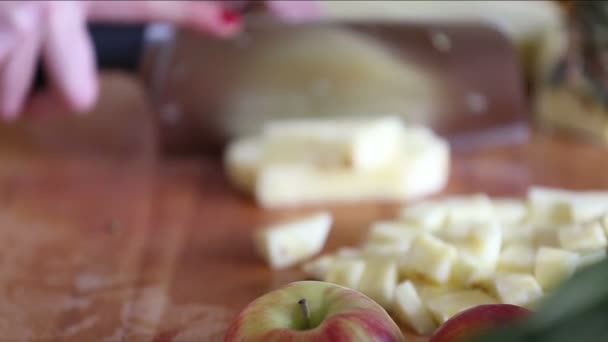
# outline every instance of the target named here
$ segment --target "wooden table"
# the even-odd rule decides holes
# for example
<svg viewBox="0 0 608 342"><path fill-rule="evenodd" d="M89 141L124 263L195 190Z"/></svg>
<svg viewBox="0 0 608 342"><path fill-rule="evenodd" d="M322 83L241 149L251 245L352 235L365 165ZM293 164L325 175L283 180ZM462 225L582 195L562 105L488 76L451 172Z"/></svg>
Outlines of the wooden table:
<svg viewBox="0 0 608 342"><path fill-rule="evenodd" d="M125 134L132 152L124 155L96 155L74 141L83 138L48 139L41 131L30 127L2 135L6 141L27 141L19 144L4 144L0 154L0 332L0 340L129 341L220 341L227 325L239 309L263 293L304 276L296 269L272 273L254 254L250 238L251 230L261 224L319 208L279 211L265 211L257 208L251 200L233 190L226 181L219 161L212 158L189 158L162 160L149 151L147 138L140 141ZM528 143L475 149L454 155L451 179L445 193L487 192L492 195L523 195L532 183L576 189L608 188L608 150L565 139L553 138L534 133ZM371 221L394 216L399 206L395 204L361 204L331 208L337 220L326 247L327 252L343 245L357 244ZM142 125L133 136L146 131ZM123 112L133 108L113 108Z"/></svg>

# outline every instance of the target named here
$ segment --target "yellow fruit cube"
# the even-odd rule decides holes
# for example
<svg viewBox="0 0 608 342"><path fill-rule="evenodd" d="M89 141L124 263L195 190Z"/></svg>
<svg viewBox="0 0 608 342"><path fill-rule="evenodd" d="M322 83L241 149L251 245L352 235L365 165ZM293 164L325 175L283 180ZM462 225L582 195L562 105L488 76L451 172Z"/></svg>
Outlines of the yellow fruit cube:
<svg viewBox="0 0 608 342"><path fill-rule="evenodd" d="M383 257L397 261L401 257L405 256L410 246L408 243L401 241L395 241L391 243L368 243L363 246L363 255L373 257Z"/></svg>
<svg viewBox="0 0 608 342"><path fill-rule="evenodd" d="M414 285L411 281L405 281L397 286L395 293L395 301L393 305L393 313L398 322L411 328L417 333L421 335L430 335L437 327L436 323L434 322L431 314L424 303L422 301Z"/></svg>
<svg viewBox="0 0 608 342"><path fill-rule="evenodd" d="M335 257L330 255L322 255L302 265L303 272L314 279L320 280L324 278L335 259Z"/></svg>
<svg viewBox="0 0 608 342"><path fill-rule="evenodd" d="M512 243L526 243L534 240L535 236L535 230L531 224L525 223L512 224L506 223L508 224L501 224L501 228L503 237L503 243L507 244Z"/></svg>
<svg viewBox="0 0 608 342"><path fill-rule="evenodd" d="M495 304L497 303L496 299L485 293L479 290L463 290L461 291L448 293L434 298L427 302L427 306L439 324L443 323L453 316L464 310L480 305L487 304Z"/></svg>
<svg viewBox="0 0 608 342"><path fill-rule="evenodd" d="M433 232L439 229L444 225L447 214L447 211L445 207L433 201L426 201L404 208L401 212L401 216L404 221L412 224L428 232Z"/></svg>
<svg viewBox="0 0 608 342"><path fill-rule="evenodd" d="M493 206L494 218L499 222L503 224L514 224L521 223L526 217L528 213L528 209L526 203L521 200L509 198L496 198L491 201Z"/></svg>
<svg viewBox="0 0 608 342"><path fill-rule="evenodd" d="M361 256L362 256L362 251L359 249L352 247L342 247L337 250L336 250L334 254L336 257L343 258L355 258Z"/></svg>
<svg viewBox="0 0 608 342"><path fill-rule="evenodd" d="M455 196L449 197L443 200L442 203L447 209L447 224L459 225L473 223L482 223L494 220L494 211L491 202L487 195L479 194L467 196Z"/></svg>
<svg viewBox="0 0 608 342"><path fill-rule="evenodd" d="M358 287L355 289L365 294L382 306L387 310L390 310L393 302L394 293L398 280L398 276L397 263L394 261L388 261L382 258L367 258L365 262L366 265Z"/></svg>
<svg viewBox="0 0 608 342"><path fill-rule="evenodd" d="M567 250L548 247L542 247L537 250L534 274L541 287L545 290L554 289L573 274L577 266L579 258L578 254Z"/></svg>
<svg viewBox="0 0 608 342"><path fill-rule="evenodd" d="M532 273L534 269L536 250L531 244L519 243L513 243L505 246L501 252L497 268L499 271L510 272Z"/></svg>
<svg viewBox="0 0 608 342"><path fill-rule="evenodd" d="M505 304L511 304L526 307L532 307L543 295L543 291L539 283L531 274L515 273L502 273L496 275L494 281L494 289L497 296L500 301Z"/></svg>
<svg viewBox="0 0 608 342"><path fill-rule="evenodd" d="M581 252L587 252L601 249L605 249L608 244L605 234L599 222L594 222L586 224L570 225L560 228L558 234L561 248Z"/></svg>
<svg viewBox="0 0 608 342"><path fill-rule="evenodd" d="M599 250L582 254L579 257L579 261L577 267L578 268L580 268L588 266L596 263L601 261L606 258L607 253L605 249L601 249L603 250Z"/></svg>
<svg viewBox="0 0 608 342"><path fill-rule="evenodd" d="M457 255L456 248L427 233L424 233L417 237L406 255L402 260L401 269L406 273L413 272L427 279L437 283L444 283L449 279L453 263Z"/></svg>
<svg viewBox="0 0 608 342"><path fill-rule="evenodd" d="M458 255L452 267L452 273L450 283L453 285L461 287L466 287L480 284L491 278L495 271L495 265L480 262L479 257L466 248L462 247L458 249Z"/></svg>
<svg viewBox="0 0 608 342"><path fill-rule="evenodd" d="M369 242L381 244L382 243L387 243L391 244L397 242L399 242L409 247L414 239L420 234L419 230L403 223L404 222L384 221L372 223L367 239Z"/></svg>
<svg viewBox="0 0 608 342"><path fill-rule="evenodd" d="M363 260L353 259L336 259L328 269L326 275L323 280L332 283L354 289L358 288L366 265Z"/></svg>
<svg viewBox="0 0 608 342"><path fill-rule="evenodd" d="M319 213L301 218L275 224L265 228L257 230L254 234L254 243L259 255L273 268L279 269L291 266L313 256L321 251L329 234L332 222L332 216L328 213Z"/></svg>
<svg viewBox="0 0 608 342"><path fill-rule="evenodd" d="M559 241L558 230L555 225L539 225L534 228L534 239L533 241L535 246L539 247L543 246L550 247L559 247L560 245Z"/></svg>

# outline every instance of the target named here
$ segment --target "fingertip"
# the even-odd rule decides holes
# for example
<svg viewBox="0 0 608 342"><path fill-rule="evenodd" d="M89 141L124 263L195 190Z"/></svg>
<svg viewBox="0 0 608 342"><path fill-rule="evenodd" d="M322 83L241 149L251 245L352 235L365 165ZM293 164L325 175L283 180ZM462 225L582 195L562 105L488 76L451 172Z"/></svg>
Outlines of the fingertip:
<svg viewBox="0 0 608 342"><path fill-rule="evenodd" d="M94 80L80 88L72 94L68 94L68 100L71 111L72 110L77 114L85 114L93 109L96 103L97 99L99 95L99 88L97 80Z"/></svg>

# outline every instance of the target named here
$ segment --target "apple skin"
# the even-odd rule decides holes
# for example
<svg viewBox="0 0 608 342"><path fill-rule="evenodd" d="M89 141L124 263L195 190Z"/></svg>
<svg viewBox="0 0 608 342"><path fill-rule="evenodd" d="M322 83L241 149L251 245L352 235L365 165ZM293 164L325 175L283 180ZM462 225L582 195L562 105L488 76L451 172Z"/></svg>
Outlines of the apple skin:
<svg viewBox="0 0 608 342"><path fill-rule="evenodd" d="M406 341L400 329L381 306L368 297L356 291L330 283L318 281L299 281L268 293L250 303L237 317L228 330L224 342L302 342L306 341L325 342L345 342L350 341L367 342L401 342ZM298 302L304 298L308 304L310 315L310 325L307 329L304 311Z"/></svg>
<svg viewBox="0 0 608 342"><path fill-rule="evenodd" d="M508 304L488 304L474 307L460 313L451 318L442 325L430 338L429 342L463 342L472 337L493 328L499 327L512 322L529 316L532 312L525 308L519 306Z"/></svg>

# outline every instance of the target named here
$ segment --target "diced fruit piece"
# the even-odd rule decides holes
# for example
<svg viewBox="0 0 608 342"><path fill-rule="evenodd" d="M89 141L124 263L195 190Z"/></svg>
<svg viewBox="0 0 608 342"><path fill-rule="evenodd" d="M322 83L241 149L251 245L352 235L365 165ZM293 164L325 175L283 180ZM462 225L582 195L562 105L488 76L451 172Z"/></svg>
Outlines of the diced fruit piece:
<svg viewBox="0 0 608 342"><path fill-rule="evenodd" d="M357 290L367 295L386 309L390 310L398 280L397 275L397 264L393 261L388 261L382 258L368 258L366 261L366 265Z"/></svg>
<svg viewBox="0 0 608 342"><path fill-rule="evenodd" d="M494 220L492 202L486 195L480 194L474 194L476 195L464 196L455 196L449 197L443 200L443 205L447 206L447 224L452 224L456 225L474 223L483 223Z"/></svg>
<svg viewBox="0 0 608 342"><path fill-rule="evenodd" d="M599 250L582 254L579 257L579 261L577 267L578 268L580 268L588 266L596 263L601 261L606 258L607 253L605 249L601 249L603 250Z"/></svg>
<svg viewBox="0 0 608 342"><path fill-rule="evenodd" d="M422 301L414 285L411 281L405 281L397 286L395 293L395 301L393 305L393 311L396 318L399 323L406 325L412 329L417 333L421 335L427 335L433 332L437 327L437 326L427 308Z"/></svg>
<svg viewBox="0 0 608 342"><path fill-rule="evenodd" d="M501 228L503 237L503 241L505 244L512 243L526 243L534 240L535 232L532 225L524 223L517 224L501 224Z"/></svg>
<svg viewBox="0 0 608 342"><path fill-rule="evenodd" d="M475 255L479 257L479 263L486 265L495 266L498 260L502 244L502 232L499 226L495 224L488 224L473 228L470 233L467 244Z"/></svg>
<svg viewBox="0 0 608 342"><path fill-rule="evenodd" d="M363 260L353 259L338 259L332 263L325 276L324 281L347 287L354 289L358 288L360 281L365 269L365 263Z"/></svg>
<svg viewBox="0 0 608 342"><path fill-rule="evenodd" d="M480 305L461 312L450 319L441 326L430 338L429 342L460 342L467 341L473 337L483 333L491 329L500 327L518 320L525 318L531 314L529 310L515 305L505 304L488 304L486 305Z"/></svg>
<svg viewBox="0 0 608 342"><path fill-rule="evenodd" d="M414 241L410 249L402 261L401 268L406 273L413 272L422 276L432 281L439 283L444 283L449 279L453 263L457 255L456 248L427 233L424 233L417 237Z"/></svg>
<svg viewBox="0 0 608 342"><path fill-rule="evenodd" d="M441 324L460 312L479 305L488 304L497 304L496 300L487 294L479 290L462 290L464 291L452 292L432 299L427 302L427 306L435 318L436 321Z"/></svg>
<svg viewBox="0 0 608 342"><path fill-rule="evenodd" d="M263 259L273 268L279 269L291 266L299 262L309 258L320 252L324 245L331 227L332 219L330 213L321 213L298 219L272 225L266 228L257 230L254 235L254 241L258 252Z"/></svg>
<svg viewBox="0 0 608 342"><path fill-rule="evenodd" d="M532 187L528 194L528 198L531 206L531 210L535 217L542 221L556 223L574 223L584 221L598 216L608 208L608 192L594 191L589 191L579 192L543 187Z"/></svg>
<svg viewBox="0 0 608 342"><path fill-rule="evenodd" d="M427 302L430 300L449 293L454 292L460 289L450 284L439 285L432 283L427 282L418 280L415 281L411 281L414 283L419 295L423 302Z"/></svg>
<svg viewBox="0 0 608 342"><path fill-rule="evenodd" d="M380 222L375 222L371 227L368 236L368 241L376 243L387 243L402 242L408 246L408 247L420 232L417 230L401 222L382 221Z"/></svg>
<svg viewBox="0 0 608 342"><path fill-rule="evenodd" d="M490 279L495 271L495 264L480 262L479 256L476 255L466 248L461 247L458 251L458 255L452 267L451 283L458 286L463 287L481 284Z"/></svg>
<svg viewBox="0 0 608 342"><path fill-rule="evenodd" d="M573 274L577 266L579 257L576 253L562 249L547 247L542 247L537 251L535 267L535 276L542 288L545 290L553 289L559 285Z"/></svg>
<svg viewBox="0 0 608 342"><path fill-rule="evenodd" d="M533 305L542 297L543 293L541 286L531 274L517 273L502 273L496 275L494 281L494 289L497 296L500 301L505 304L512 304L527 307L529 307Z"/></svg>
<svg viewBox="0 0 608 342"><path fill-rule="evenodd" d="M251 137L237 140L231 143L226 149L224 161L227 174L229 179L235 186L241 190L251 192L255 187L256 176L259 165L260 143L260 139Z"/></svg>
<svg viewBox="0 0 608 342"><path fill-rule="evenodd" d="M608 243L603 230L599 222L593 222L591 223L565 226L559 229L558 235L561 247L565 249L581 252L587 252L601 249L605 249Z"/></svg>
<svg viewBox="0 0 608 342"><path fill-rule="evenodd" d="M492 203L494 215L494 218L499 222L503 224L514 224L522 222L526 216L528 211L526 204L522 201L517 199L507 198L498 198L496 199L492 199Z"/></svg>
<svg viewBox="0 0 608 342"><path fill-rule="evenodd" d="M607 197L604 201L586 200L578 200L568 204L569 211L570 221L574 223L583 223L592 220L596 219L604 214L608 211L608 199Z"/></svg>
<svg viewBox="0 0 608 342"><path fill-rule="evenodd" d="M447 214L446 208L440 204L433 201L426 201L428 202L423 202L404 208L401 212L401 216L404 220L422 228L424 231L433 232L439 229L444 225Z"/></svg>
<svg viewBox="0 0 608 342"><path fill-rule="evenodd" d="M335 259L332 255L322 255L306 263L302 267L302 269L308 276L318 280L323 279L327 273Z"/></svg>
<svg viewBox="0 0 608 342"><path fill-rule="evenodd" d="M519 243L507 245L503 248L499 258L498 269L500 271L513 272L532 273L534 269L535 256L536 252L535 248L531 244Z"/></svg>
<svg viewBox="0 0 608 342"><path fill-rule="evenodd" d="M363 246L363 255L373 257L383 257L397 261L401 257L405 255L409 249L410 245L402 241L395 241L392 243L368 243Z"/></svg>
<svg viewBox="0 0 608 342"><path fill-rule="evenodd" d="M549 247L560 247L559 241L558 230L555 225L542 225L535 227L534 233L534 244L538 247L544 246Z"/></svg>
<svg viewBox="0 0 608 342"><path fill-rule="evenodd" d="M376 118L298 119L291 119L277 120L266 123L263 128L264 143L262 159L264 163L308 163L325 167L351 168L357 170L370 170L389 164L400 152L398 147L405 134L405 130L401 120L396 115Z"/></svg>
<svg viewBox="0 0 608 342"><path fill-rule="evenodd" d="M334 253L336 257L343 258L354 258L358 257L362 255L362 251L359 249L352 247L343 247L341 248L340 248Z"/></svg>

